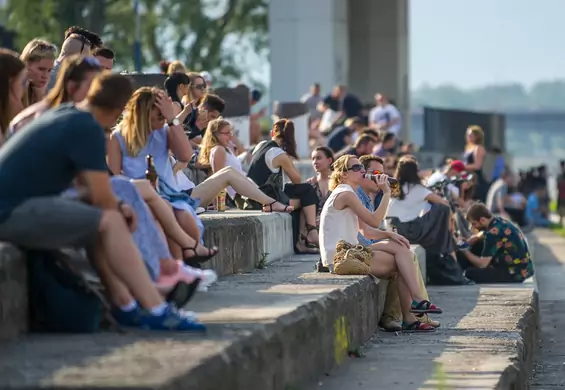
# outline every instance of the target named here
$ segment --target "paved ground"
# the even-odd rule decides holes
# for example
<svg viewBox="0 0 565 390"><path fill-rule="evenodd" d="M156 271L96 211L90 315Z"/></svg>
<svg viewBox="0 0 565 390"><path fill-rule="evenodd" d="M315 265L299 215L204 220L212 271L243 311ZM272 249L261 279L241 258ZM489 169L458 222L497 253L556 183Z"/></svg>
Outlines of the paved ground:
<svg viewBox="0 0 565 390"><path fill-rule="evenodd" d="M537 231L538 243L536 255L536 272L540 298L541 332L542 341L538 357L534 375L531 381L531 388L537 390L552 390L565 388L565 257L565 239L547 231Z"/></svg>
<svg viewBox="0 0 565 390"><path fill-rule="evenodd" d="M113 389L123 388L173 390L244 390L286 389L284 381L314 379L328 367L334 367L336 358L345 358L349 345L344 333L357 338L357 346L365 341L376 326L379 294L386 292L386 285L362 276L340 276L313 273L313 268L318 256L295 256L291 259L270 264L266 269L221 279L208 293L200 294L188 305L188 309L194 310L209 327L207 335L130 331L126 334L102 333L83 335L30 335L22 340L0 345L0 389L82 389L86 388ZM344 327L345 318L351 318L348 329Z"/></svg>
<svg viewBox="0 0 565 390"><path fill-rule="evenodd" d="M533 295L533 284L514 286L484 286L430 287L429 291L432 301L444 308L445 314L437 317L442 323L442 328L435 334L408 335L379 332L362 350L364 357L354 358L334 372L323 378L308 390L373 390L377 389L396 390L429 389L491 389L496 386L502 372L509 364L510 359L515 356L521 336L516 324L528 308L530 299ZM541 250L539 256L547 258L548 252ZM532 331L529 345L535 344ZM546 273L553 272L544 268L540 267ZM562 247L565 256L565 240ZM545 366L556 368L556 364ZM521 382L527 382L526 376ZM504 385L499 388L510 388Z"/></svg>

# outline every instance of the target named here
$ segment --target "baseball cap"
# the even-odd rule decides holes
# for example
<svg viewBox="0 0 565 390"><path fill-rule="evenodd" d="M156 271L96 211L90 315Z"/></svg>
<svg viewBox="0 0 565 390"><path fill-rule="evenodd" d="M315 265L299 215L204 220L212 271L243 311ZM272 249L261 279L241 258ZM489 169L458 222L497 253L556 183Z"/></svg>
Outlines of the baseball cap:
<svg viewBox="0 0 565 390"><path fill-rule="evenodd" d="M449 164L450 169L457 171L459 173L465 171L465 164L460 160L454 160Z"/></svg>

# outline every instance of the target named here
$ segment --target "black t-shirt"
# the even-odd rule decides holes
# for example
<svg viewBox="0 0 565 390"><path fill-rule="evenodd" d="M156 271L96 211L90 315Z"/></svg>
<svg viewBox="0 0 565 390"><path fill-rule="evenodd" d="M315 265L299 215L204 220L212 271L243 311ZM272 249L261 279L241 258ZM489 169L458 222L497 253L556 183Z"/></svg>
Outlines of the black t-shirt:
<svg viewBox="0 0 565 390"><path fill-rule="evenodd" d="M352 132L349 128L344 126L340 126L335 129L331 132L327 138L327 146L335 153L339 152L349 144L346 141L346 137Z"/></svg>
<svg viewBox="0 0 565 390"><path fill-rule="evenodd" d="M106 172L108 168L106 162L106 143L104 130L90 113L76 109L72 104L66 104L58 108L47 112L21 129L0 148L0 220L7 218L12 210L21 203L31 198L58 195L70 187L77 174L83 171L97 171Z"/></svg>
<svg viewBox="0 0 565 390"><path fill-rule="evenodd" d="M346 118L352 118L360 115L362 110L363 106L359 99L355 96L351 94L346 94L341 103L338 98L336 98L331 95L326 96L323 103L333 111L343 111Z"/></svg>

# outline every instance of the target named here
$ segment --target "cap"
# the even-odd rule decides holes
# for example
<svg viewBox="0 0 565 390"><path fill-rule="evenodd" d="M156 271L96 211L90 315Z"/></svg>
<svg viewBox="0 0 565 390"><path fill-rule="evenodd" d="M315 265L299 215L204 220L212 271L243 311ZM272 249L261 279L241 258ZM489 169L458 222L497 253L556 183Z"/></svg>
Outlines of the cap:
<svg viewBox="0 0 565 390"><path fill-rule="evenodd" d="M454 160L449 164L450 169L457 171L459 173L465 171L465 165L462 161L458 160Z"/></svg>

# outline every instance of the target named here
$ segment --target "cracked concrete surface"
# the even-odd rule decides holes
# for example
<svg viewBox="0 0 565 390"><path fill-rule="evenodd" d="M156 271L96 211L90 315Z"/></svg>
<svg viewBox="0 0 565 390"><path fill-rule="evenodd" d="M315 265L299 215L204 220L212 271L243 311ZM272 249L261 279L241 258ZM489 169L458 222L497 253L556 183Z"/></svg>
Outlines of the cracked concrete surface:
<svg viewBox="0 0 565 390"><path fill-rule="evenodd" d="M565 326L565 239L547 230L538 230L536 234L538 242L536 257L536 272L539 290L541 326L541 343L539 347L538 356L534 369L534 374L530 382L533 390L553 390L565 388L565 336L564 332Z"/></svg>

